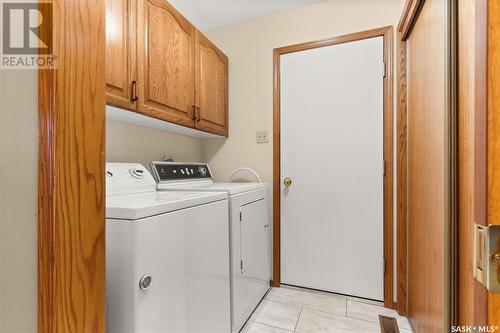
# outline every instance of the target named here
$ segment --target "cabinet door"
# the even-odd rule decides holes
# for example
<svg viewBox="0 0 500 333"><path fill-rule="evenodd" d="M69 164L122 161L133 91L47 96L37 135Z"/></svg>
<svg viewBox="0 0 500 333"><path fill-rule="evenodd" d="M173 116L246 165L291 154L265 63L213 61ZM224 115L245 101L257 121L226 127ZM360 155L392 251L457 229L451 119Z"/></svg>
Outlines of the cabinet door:
<svg viewBox="0 0 500 333"><path fill-rule="evenodd" d="M122 108L136 110L137 104L132 96L133 92L132 82L136 79L136 29L135 21L137 8L135 0L106 0L106 98L107 104L117 106Z"/></svg>
<svg viewBox="0 0 500 333"><path fill-rule="evenodd" d="M196 100L197 112L195 125L198 129L221 135L228 136L228 58L213 44L201 33L197 30L196 47Z"/></svg>
<svg viewBox="0 0 500 333"><path fill-rule="evenodd" d="M164 0L142 0L139 7L138 27L141 31L138 35L138 69L139 111L149 116L186 126L193 127L194 89L194 61L195 29L186 19Z"/></svg>

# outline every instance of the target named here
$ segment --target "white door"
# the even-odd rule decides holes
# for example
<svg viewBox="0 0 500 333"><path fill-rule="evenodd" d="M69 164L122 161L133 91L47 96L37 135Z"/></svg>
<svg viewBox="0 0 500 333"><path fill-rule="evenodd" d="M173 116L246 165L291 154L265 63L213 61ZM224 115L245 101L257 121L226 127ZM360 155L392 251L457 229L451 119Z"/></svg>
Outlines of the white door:
<svg viewBox="0 0 500 333"><path fill-rule="evenodd" d="M383 37L378 37L281 55L281 164L281 283L306 287L379 300L383 300L383 114ZM284 177L290 177L293 183L289 186L284 186Z"/></svg>

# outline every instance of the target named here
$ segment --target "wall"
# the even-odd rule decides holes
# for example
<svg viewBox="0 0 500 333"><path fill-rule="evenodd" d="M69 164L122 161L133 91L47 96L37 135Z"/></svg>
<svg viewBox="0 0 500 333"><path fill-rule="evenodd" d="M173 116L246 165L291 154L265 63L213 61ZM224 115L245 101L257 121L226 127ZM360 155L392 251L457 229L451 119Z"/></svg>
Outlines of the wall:
<svg viewBox="0 0 500 333"><path fill-rule="evenodd" d="M37 72L30 70L0 70L0 171L0 240L0 333L27 333L36 332L37 308L37 207L38 115Z"/></svg>
<svg viewBox="0 0 500 333"><path fill-rule="evenodd" d="M106 129L106 161L113 162L139 162L146 166L152 160L161 160L164 154L167 158L170 156L176 161L184 161L189 162L202 160L202 143L201 139L162 131L145 127L138 126L116 121L107 120Z"/></svg>
<svg viewBox="0 0 500 333"><path fill-rule="evenodd" d="M391 25L397 26L405 0L331 0L268 16L262 17L204 33L229 57L229 139L225 141L216 139L203 141L203 156L205 161L209 162L216 178L222 181L237 166L247 166L256 170L266 182L272 183L272 168L273 86L273 49L278 47L351 33L374 28ZM269 144L255 144L257 130L267 130L269 134ZM394 174L394 204L396 201L396 174ZM396 209L394 209L394 237L396 234ZM396 48L394 44L394 64L396 64ZM396 152L396 140L394 140L394 152ZM396 116L394 116L394 126L396 126ZM396 264L394 259L394 278ZM394 75L394 88L396 84ZM394 158L394 171L396 159Z"/></svg>
<svg viewBox="0 0 500 333"><path fill-rule="evenodd" d="M229 100L230 132L228 141L215 139L205 140L203 145L204 158L211 164L217 178L224 179L234 168L242 165L252 167L268 182L272 182L272 127L273 121L272 96L273 48L324 38L390 25L397 25L403 5L403 0L331 0L268 16L260 17L253 20L206 32L207 36L229 57ZM270 139L268 144L255 144L256 130L268 130Z"/></svg>

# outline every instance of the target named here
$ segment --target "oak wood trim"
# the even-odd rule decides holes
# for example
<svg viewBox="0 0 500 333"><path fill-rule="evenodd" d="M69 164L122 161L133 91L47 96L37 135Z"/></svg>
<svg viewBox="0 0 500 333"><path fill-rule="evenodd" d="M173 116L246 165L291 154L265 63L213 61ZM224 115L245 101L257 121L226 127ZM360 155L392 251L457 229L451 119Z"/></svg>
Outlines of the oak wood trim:
<svg viewBox="0 0 500 333"><path fill-rule="evenodd" d="M393 59L393 26L386 28L383 35L384 41L384 57L386 64L386 75L384 78L384 120L384 158L386 166L384 181L384 257L386 261L386 266L384 280L384 305L388 308L394 308L393 289L394 246L393 237L393 218L394 214L393 183L393 167L394 163L393 140L393 99L393 70L394 66Z"/></svg>
<svg viewBox="0 0 500 333"><path fill-rule="evenodd" d="M296 52L370 38L379 37L384 37L384 57L387 68L386 75L384 79L384 158L386 162L386 175L384 179L384 255L387 267L384 279L384 305L389 308L394 308L393 295L393 179L393 91L393 51L393 26L387 26L379 28L363 31L341 36L293 45L277 48L273 52L273 181L273 279L272 285L279 288L281 279L280 272L280 245L280 216L281 204L280 200L281 188L281 161L280 157L281 151L280 133L281 127L280 121L281 117L280 102L280 55Z"/></svg>
<svg viewBox="0 0 500 333"><path fill-rule="evenodd" d="M53 50L57 59L56 70L39 70L39 130L38 255L38 332L105 332L105 208L104 191L105 71L105 11L104 2L93 0L82 1L64 0L50 0L53 6L53 31L44 31L43 34L53 34Z"/></svg>
<svg viewBox="0 0 500 333"><path fill-rule="evenodd" d="M397 309L399 315L407 315L407 242L408 200L407 145L408 141L407 124L408 120L407 107L407 45L406 41L411 31L411 29L418 16L420 8L424 5L425 0L407 0L403 9L397 29L398 33L397 52L398 59L396 79L397 91L397 176L397 288Z"/></svg>
<svg viewBox="0 0 500 333"><path fill-rule="evenodd" d="M407 302L407 236L407 158L407 51L406 40L401 39L401 32L399 32L399 37L397 43L397 53L398 57L397 72L397 175L397 307L398 315L406 316Z"/></svg>
<svg viewBox="0 0 500 333"><path fill-rule="evenodd" d="M403 9L402 16L401 14L400 20L397 27L398 32L400 33L399 36L401 40L406 40L410 32L412 26L416 19L419 8L423 5L424 0L407 0Z"/></svg>
<svg viewBox="0 0 500 333"><path fill-rule="evenodd" d="M486 165L484 159L482 166L478 165L478 156L485 158L485 138L480 139L481 128L486 125L485 119L486 83L484 73L480 74L486 69L486 9L484 0L480 0L460 7L459 14L459 62L460 66L458 91L459 97L459 149L460 153L459 168L459 191L460 195L459 210L459 248L458 313L458 325L487 325L487 294L485 289L473 276L473 254L474 222L486 223L485 216L485 206L486 194L481 192L485 189L486 177L480 177L479 169L485 175L484 169Z"/></svg>
<svg viewBox="0 0 500 333"><path fill-rule="evenodd" d="M280 97L280 54L278 50L274 48L273 53L273 237L273 274L272 287L280 287L281 279L281 238L280 234L281 230L281 158L281 120Z"/></svg>
<svg viewBox="0 0 500 333"><path fill-rule="evenodd" d="M487 205L486 209L487 213L487 224L500 224L500 170L498 166L500 162L500 138L498 134L500 131L500 49L499 45L500 35L500 1L487 1L487 24L486 37L487 35L486 65L487 123L486 134L487 140L486 146L487 156ZM496 326L500 325L500 294L496 294L488 292L487 304L488 308L488 324L492 326ZM497 244L497 250L500 250L500 244Z"/></svg>
<svg viewBox="0 0 500 333"><path fill-rule="evenodd" d="M296 44L277 48L273 49L280 55L312 49L320 47L335 45L353 41L357 41L365 39L370 38L381 36L385 36L388 30L392 30L392 26L384 26L386 27L377 28L373 29L339 36L330 38L322 39L314 41Z"/></svg>
<svg viewBox="0 0 500 333"><path fill-rule="evenodd" d="M487 141L487 21L487 12L488 0L476 0L475 45L475 107L474 118L475 122L474 137L474 152L475 156L474 171L475 175L474 184L474 211L476 223L486 225L487 221L487 212L486 208L487 198L487 153L486 149Z"/></svg>

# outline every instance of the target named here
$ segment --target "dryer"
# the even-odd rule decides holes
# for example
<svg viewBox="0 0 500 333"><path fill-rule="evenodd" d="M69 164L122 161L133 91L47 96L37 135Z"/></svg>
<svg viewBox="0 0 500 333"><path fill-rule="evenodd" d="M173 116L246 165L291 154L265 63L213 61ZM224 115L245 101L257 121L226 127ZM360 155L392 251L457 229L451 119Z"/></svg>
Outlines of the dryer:
<svg viewBox="0 0 500 333"><path fill-rule="evenodd" d="M230 296L228 202L227 193L202 191L156 192L156 181L141 164L117 163L106 163L106 254L107 318L108 332L117 333L161 332L166 333L213 333L230 332Z"/></svg>
<svg viewBox="0 0 500 333"><path fill-rule="evenodd" d="M157 189L161 192L184 191L196 191L228 193L229 199L230 257L231 267L231 323L233 333L239 332L254 310L270 288L271 268L269 186L264 183L220 183L214 182L209 166L205 163L189 163L167 162L150 162L151 170L158 184Z"/></svg>

